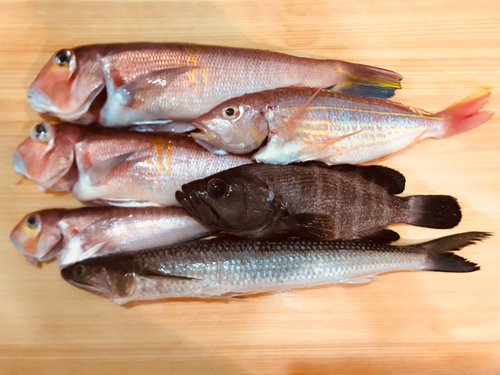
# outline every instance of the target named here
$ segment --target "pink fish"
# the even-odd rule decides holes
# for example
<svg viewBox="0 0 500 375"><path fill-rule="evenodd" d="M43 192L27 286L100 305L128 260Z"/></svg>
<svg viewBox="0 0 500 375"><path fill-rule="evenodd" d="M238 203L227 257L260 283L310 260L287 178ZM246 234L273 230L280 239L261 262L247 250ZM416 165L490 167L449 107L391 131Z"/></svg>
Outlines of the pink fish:
<svg viewBox="0 0 500 375"><path fill-rule="evenodd" d="M184 183L207 176L220 171L252 162L248 156L216 156L205 150L187 137L177 137L90 127L68 124L63 124L55 126L45 122L34 126L31 130L30 135L17 149L13 158L16 171L35 181L43 189L69 191L83 203L97 205L140 206L162 206L177 205L175 193Z"/></svg>
<svg viewBox="0 0 500 375"><path fill-rule="evenodd" d="M89 45L59 51L52 56L33 82L28 92L28 101L35 111L52 115L66 121L88 123L97 120L106 126L142 125L146 126L167 126L166 130L186 131L192 128L189 123L221 102L240 95L280 87L303 84L307 86L326 87L362 95L387 98L393 96L395 90L400 88L401 75L388 70L336 60L322 60L303 58L268 51L175 43L131 43L127 44Z"/></svg>
<svg viewBox="0 0 500 375"><path fill-rule="evenodd" d="M227 152L239 154L251 152L266 143L253 157L257 162L280 164L312 160L320 160L330 164L348 163L357 164L376 159L403 149L424 138L444 138L473 129L490 119L494 113L480 110L489 102L490 90L484 90L438 113L431 113L384 99L365 98L348 94L310 88L282 88L243 96L226 101L198 118L193 124L202 131L190 134L198 143L214 153L223 154Z"/></svg>
<svg viewBox="0 0 500 375"><path fill-rule="evenodd" d="M116 253L125 252L167 245L209 235L211 231L187 214L182 208L173 207L126 208L110 207L96 207L69 210L59 209L52 209L33 212L25 216L13 230L10 237L15 246L20 250L29 262L35 265L39 262L44 262L57 257L60 266L62 266L94 256L112 252Z"/></svg>

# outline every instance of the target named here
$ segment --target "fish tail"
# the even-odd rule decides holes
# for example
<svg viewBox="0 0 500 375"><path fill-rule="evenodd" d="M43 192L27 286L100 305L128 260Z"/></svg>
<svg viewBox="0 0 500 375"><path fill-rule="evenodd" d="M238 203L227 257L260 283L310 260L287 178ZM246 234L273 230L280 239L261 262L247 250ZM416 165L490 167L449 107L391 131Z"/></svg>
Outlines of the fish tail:
<svg viewBox="0 0 500 375"><path fill-rule="evenodd" d="M435 138L446 138L475 128L481 125L490 119L494 113L490 111L483 111L481 110L488 102L491 93L491 89L487 88L478 93L474 94L438 113L436 115L448 122L448 126Z"/></svg>
<svg viewBox="0 0 500 375"><path fill-rule="evenodd" d="M462 216L460 207L457 201L454 197L447 195L421 195L402 198L407 204L404 222L412 225L431 228L444 229L449 229L455 227L460 221Z"/></svg>
<svg viewBox="0 0 500 375"><path fill-rule="evenodd" d="M339 84L334 87L334 91L340 91L344 93L368 97L383 98L385 99L393 97L396 89L401 89L401 85L400 81L404 78L399 74L392 71L370 66L358 64L347 64L337 68L337 72L345 74L346 78L344 82Z"/></svg>
<svg viewBox="0 0 500 375"><path fill-rule="evenodd" d="M421 248L426 252L427 256L424 267L425 270L447 272L471 272L481 269L478 265L460 256L453 253L453 251L457 251L461 249L491 236L491 234L486 232L467 232L444 237L418 245Z"/></svg>

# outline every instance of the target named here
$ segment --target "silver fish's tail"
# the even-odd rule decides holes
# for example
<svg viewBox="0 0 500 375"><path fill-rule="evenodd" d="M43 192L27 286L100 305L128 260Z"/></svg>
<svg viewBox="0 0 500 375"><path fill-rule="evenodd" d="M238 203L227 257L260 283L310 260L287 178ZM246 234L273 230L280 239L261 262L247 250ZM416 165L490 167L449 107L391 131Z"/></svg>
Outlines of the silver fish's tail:
<svg viewBox="0 0 500 375"><path fill-rule="evenodd" d="M457 251L461 249L491 236L491 233L481 232L467 232L444 237L421 244L417 246L423 249L427 255L424 267L423 269L430 271L453 272L471 272L481 269L478 265L460 256L453 253L453 251Z"/></svg>
<svg viewBox="0 0 500 375"><path fill-rule="evenodd" d="M461 220L461 210L457 201L454 197L446 195L421 195L402 198L406 202L405 217L402 221L407 224L424 227L440 229L449 229L455 227Z"/></svg>

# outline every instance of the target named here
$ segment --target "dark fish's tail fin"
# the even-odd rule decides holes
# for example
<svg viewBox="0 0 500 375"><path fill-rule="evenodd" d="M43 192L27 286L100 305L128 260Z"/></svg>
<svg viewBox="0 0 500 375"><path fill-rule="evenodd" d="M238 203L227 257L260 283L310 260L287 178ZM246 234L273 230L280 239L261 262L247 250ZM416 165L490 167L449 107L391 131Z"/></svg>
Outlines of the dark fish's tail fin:
<svg viewBox="0 0 500 375"><path fill-rule="evenodd" d="M427 252L427 257L424 268L430 271L453 272L471 272L481 269L478 265L460 256L453 253L452 251L457 251L465 247L473 244L490 236L490 233L482 232L466 232L436 239L419 245L417 245Z"/></svg>
<svg viewBox="0 0 500 375"><path fill-rule="evenodd" d="M395 90L401 88L400 82L403 77L399 74L392 71L370 66L358 64L346 64L337 68L337 72L346 74L346 81L335 86L334 90L350 94L368 97L382 98L386 99L394 96Z"/></svg>
<svg viewBox="0 0 500 375"><path fill-rule="evenodd" d="M417 196L412 196L403 198L407 203L405 223L417 226L441 229L449 229L455 227L461 221L461 210L457 201L454 197L446 195L421 195Z"/></svg>

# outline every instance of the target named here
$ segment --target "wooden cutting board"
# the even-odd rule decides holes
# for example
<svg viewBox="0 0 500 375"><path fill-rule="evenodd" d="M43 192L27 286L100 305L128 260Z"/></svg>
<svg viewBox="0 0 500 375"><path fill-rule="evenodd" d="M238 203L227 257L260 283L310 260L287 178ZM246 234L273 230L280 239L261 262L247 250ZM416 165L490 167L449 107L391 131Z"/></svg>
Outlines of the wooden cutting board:
<svg viewBox="0 0 500 375"><path fill-rule="evenodd" d="M425 272L400 272L380 276L369 285L344 286L336 285L248 298L243 302L197 301L172 301L120 307L100 297L75 288L62 280L55 262L34 269L10 243L9 232L26 212L51 207L79 207L73 196L44 194L32 183L14 172L11 160L14 150L40 118L26 103L26 89L54 50L83 44L140 41L177 41L268 49L303 56L341 59L393 69L404 75L403 88L394 99L435 112L469 95L476 85L491 85L492 96L488 109L500 112L500 1L457 1L453 0L413 1L273 1L92 1L0 0L0 196L2 210L0 232L0 374L163 374L178 373L209 374L308 374L399 373L500 374L500 241L498 236L463 251L463 255L480 264L482 270L468 275ZM382 163L401 171L408 180L406 194L452 194L460 200L464 218L459 227L446 231L399 226L395 227L405 239L427 239L464 231L480 230L500 233L500 117L496 116L476 130L444 140L426 140L405 153Z"/></svg>

